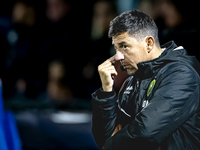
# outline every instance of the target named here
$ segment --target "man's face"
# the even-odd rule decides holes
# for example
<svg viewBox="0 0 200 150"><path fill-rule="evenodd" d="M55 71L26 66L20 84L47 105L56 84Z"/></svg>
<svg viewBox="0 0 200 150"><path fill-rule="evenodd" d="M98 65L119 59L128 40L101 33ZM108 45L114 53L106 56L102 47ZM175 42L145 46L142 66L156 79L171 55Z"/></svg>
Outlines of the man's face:
<svg viewBox="0 0 200 150"><path fill-rule="evenodd" d="M140 62L151 60L149 54L147 50L147 42L146 44L145 40L141 41L138 41L133 37L128 34L128 31L117 36L115 36L112 38L112 42L116 50L115 61L119 60L124 68L125 69L126 69L128 75L133 75L138 69L137 64Z"/></svg>

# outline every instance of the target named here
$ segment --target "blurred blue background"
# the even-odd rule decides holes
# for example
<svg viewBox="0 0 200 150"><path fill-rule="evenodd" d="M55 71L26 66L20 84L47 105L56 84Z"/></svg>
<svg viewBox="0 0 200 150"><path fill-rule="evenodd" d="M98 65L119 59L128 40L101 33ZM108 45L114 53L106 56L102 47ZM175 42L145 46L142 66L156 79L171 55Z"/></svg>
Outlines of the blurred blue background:
<svg viewBox="0 0 200 150"><path fill-rule="evenodd" d="M190 55L194 55L200 60L198 52L199 29L200 27L199 23L198 1L192 0L188 1L184 0L95 0L91 1L87 0L10 0L8 1L0 1L0 77L3 83L3 90L4 106L6 110L11 110L14 114L21 143L23 150L63 150L67 149L72 150L94 150L98 149L92 136L91 129L91 93L101 87L101 84L97 70L97 66L116 53L112 45L112 40L108 38L109 22L116 16L124 11L132 9L139 9L150 15L155 21L159 29L160 45L173 39L178 46L182 46L187 50ZM115 89L118 91L122 83L127 76L118 70L119 76L115 84Z"/></svg>

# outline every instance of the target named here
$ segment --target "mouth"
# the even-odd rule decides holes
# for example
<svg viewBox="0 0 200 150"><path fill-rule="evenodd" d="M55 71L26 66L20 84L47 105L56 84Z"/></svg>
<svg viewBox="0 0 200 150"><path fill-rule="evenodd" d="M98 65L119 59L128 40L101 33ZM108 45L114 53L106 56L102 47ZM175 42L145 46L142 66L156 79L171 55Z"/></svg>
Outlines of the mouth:
<svg viewBox="0 0 200 150"><path fill-rule="evenodd" d="M130 65L124 65L122 66L126 69L131 69L133 67Z"/></svg>
<svg viewBox="0 0 200 150"><path fill-rule="evenodd" d="M129 66L130 64L129 63L124 61L125 60L120 60L121 65L125 67L125 66Z"/></svg>
<svg viewBox="0 0 200 150"><path fill-rule="evenodd" d="M121 68L121 70L126 72L130 75L133 74L133 71L134 73L136 69L134 68L130 65L123 65L119 67Z"/></svg>
<svg viewBox="0 0 200 150"><path fill-rule="evenodd" d="M132 66L128 65L122 65L125 71L126 69L126 71L132 69Z"/></svg>
<svg viewBox="0 0 200 150"><path fill-rule="evenodd" d="M132 70L133 67L129 64L128 63L123 61L124 60L120 60L121 66L120 67L122 71L126 71L127 73L128 70Z"/></svg>

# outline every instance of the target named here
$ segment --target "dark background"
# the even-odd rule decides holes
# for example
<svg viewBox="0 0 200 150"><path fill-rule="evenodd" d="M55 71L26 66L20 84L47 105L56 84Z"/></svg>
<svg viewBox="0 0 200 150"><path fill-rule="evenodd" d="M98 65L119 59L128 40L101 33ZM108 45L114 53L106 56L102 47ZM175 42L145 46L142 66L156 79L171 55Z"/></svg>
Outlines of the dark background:
<svg viewBox="0 0 200 150"><path fill-rule="evenodd" d="M132 9L139 9L150 15L155 21L159 29L159 37L161 45L173 39L178 46L182 46L188 51L189 55L193 55L200 59L199 52L199 15L197 1L192 0L188 1L182 0L95 0L91 1L87 0L11 0L0 2L0 77L3 82L3 92L5 108L13 111L16 116L16 120L23 149L28 150L46 149L50 150L59 149L78 149L74 140L68 144L61 142L65 137L67 142L73 136L81 137L81 141L85 138L91 141L91 145L81 143L84 149L97 149L91 134L91 119L86 123L75 125L54 123L49 117L53 114L62 111L84 112L91 113L91 93L98 89L101 85L100 79L97 70L97 66L115 53L112 42L108 37L109 22L116 16L124 11ZM122 83L127 76L124 72L120 72L119 65L116 66L119 75L115 83L115 89L118 91ZM81 133L77 128L83 128L88 132ZM30 121L28 116L34 117L36 122ZM39 125L34 123L39 121ZM63 136L59 134L63 132Z"/></svg>

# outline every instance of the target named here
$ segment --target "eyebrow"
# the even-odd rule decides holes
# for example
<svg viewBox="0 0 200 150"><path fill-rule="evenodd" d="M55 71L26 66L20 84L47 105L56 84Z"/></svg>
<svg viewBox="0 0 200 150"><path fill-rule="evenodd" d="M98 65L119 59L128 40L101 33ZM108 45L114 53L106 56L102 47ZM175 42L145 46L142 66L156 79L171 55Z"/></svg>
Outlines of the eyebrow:
<svg viewBox="0 0 200 150"><path fill-rule="evenodd" d="M123 41L117 44L120 46L121 46L125 44L128 45L126 42ZM114 43L111 44L115 47L116 47Z"/></svg>
<svg viewBox="0 0 200 150"><path fill-rule="evenodd" d="M116 45L120 46L118 47L123 47L121 46L125 45L129 47L131 47L131 45L124 41L122 41ZM113 42L112 45L113 45L116 50L117 48Z"/></svg>
<svg viewBox="0 0 200 150"><path fill-rule="evenodd" d="M127 43L123 41L117 44L120 46L121 46L125 44L127 45Z"/></svg>
<svg viewBox="0 0 200 150"><path fill-rule="evenodd" d="M130 45L131 44L124 41L123 41L119 43L118 42L119 47L123 47L121 46L125 45L129 47L133 47Z"/></svg>

